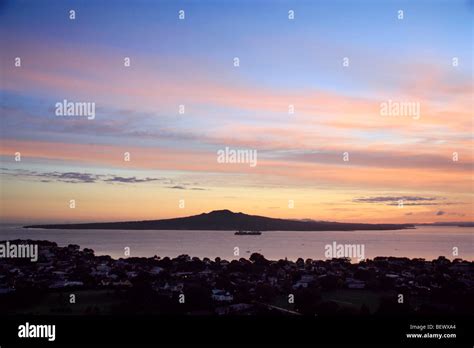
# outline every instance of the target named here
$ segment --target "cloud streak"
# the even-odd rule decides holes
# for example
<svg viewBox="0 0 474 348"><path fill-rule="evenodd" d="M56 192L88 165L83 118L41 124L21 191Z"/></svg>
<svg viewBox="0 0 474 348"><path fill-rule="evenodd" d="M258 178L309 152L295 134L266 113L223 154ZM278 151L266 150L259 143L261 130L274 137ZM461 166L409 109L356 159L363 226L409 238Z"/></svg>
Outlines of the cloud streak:
<svg viewBox="0 0 474 348"><path fill-rule="evenodd" d="M378 196L376 197L366 197L358 198L354 199L354 202L371 203L382 203L398 201L402 200L405 201L434 201L438 199L434 197L409 196Z"/></svg>
<svg viewBox="0 0 474 348"><path fill-rule="evenodd" d="M358 203L385 204L383 205L398 206L402 201L404 206L423 206L438 205L442 204L446 205L450 203L444 202L440 203L439 201L444 199L435 197L411 196L376 196L374 197L365 197L357 198L353 199L353 202Z"/></svg>
<svg viewBox="0 0 474 348"><path fill-rule="evenodd" d="M100 183L100 182L112 184L114 183L129 184L145 183L152 182L169 180L164 178L152 178L148 177L142 178L138 178L134 176L130 177L125 177L114 175L107 175L86 173L74 172L42 172L19 169L20 170L13 170L6 168L1 168L1 174L16 177L32 179L38 179L42 182L57 182L77 184L83 184Z"/></svg>

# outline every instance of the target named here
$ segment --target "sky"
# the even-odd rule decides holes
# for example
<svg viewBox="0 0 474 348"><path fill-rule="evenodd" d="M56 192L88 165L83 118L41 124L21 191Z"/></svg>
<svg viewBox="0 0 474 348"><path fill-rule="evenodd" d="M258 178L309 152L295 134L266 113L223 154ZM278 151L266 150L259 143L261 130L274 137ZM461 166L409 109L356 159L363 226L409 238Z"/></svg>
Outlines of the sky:
<svg viewBox="0 0 474 348"><path fill-rule="evenodd" d="M267 0L189 1L4 1L0 1L0 220L4 222L68 222L141 220L186 216L222 209L272 217L357 222L407 223L473 220L473 170L472 115L473 85L472 29L474 2L461 0L405 1L271 1ZM58 117L56 104L64 101L95 103L95 117ZM257 165L218 162L217 152L226 148L257 152ZM418 106L404 114L383 114L381 105L411 103ZM294 11L294 19L289 19L289 10ZM178 18L182 9L186 18ZM127 56L131 66L123 64Z"/></svg>

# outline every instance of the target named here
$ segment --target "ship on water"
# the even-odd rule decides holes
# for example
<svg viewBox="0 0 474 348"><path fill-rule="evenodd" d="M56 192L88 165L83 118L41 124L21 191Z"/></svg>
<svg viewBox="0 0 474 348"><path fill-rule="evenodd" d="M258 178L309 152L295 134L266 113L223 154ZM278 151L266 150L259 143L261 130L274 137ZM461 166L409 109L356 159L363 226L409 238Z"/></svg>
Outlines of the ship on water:
<svg viewBox="0 0 474 348"><path fill-rule="evenodd" d="M259 235L263 234L259 231L248 231L240 230L234 233L236 235Z"/></svg>

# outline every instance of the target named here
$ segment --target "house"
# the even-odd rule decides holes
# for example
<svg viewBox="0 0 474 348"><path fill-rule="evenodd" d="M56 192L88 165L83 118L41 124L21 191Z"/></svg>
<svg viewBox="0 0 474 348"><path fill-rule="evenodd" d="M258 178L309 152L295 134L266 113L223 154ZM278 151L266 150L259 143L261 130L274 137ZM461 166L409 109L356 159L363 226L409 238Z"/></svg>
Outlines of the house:
<svg viewBox="0 0 474 348"><path fill-rule="evenodd" d="M150 270L150 272L151 274L156 275L160 274L163 270L163 268L156 266L154 267Z"/></svg>
<svg viewBox="0 0 474 348"><path fill-rule="evenodd" d="M227 315L238 314L242 314L254 308L254 306L250 304L244 303L241 303L237 304L233 304L228 306L220 307L216 308L215 312L219 315Z"/></svg>
<svg viewBox="0 0 474 348"><path fill-rule="evenodd" d="M364 289L365 287L365 282L357 279L351 278L346 278L346 286L350 289Z"/></svg>
<svg viewBox="0 0 474 348"><path fill-rule="evenodd" d="M229 302L233 301L233 297L230 293L225 291L226 290L214 289L212 291L212 299L219 302Z"/></svg>

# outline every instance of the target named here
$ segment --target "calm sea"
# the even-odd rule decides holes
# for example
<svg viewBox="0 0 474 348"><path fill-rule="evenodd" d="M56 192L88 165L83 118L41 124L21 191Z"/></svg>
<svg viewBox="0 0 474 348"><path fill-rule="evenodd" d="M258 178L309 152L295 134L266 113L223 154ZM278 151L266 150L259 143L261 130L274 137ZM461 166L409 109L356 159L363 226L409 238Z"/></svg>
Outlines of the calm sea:
<svg viewBox="0 0 474 348"><path fill-rule="evenodd" d="M325 246L334 242L341 244L364 244L366 259L378 256L418 257L430 260L442 255L450 259L456 258L453 254L453 247L458 248L460 258L467 260L474 260L474 228L424 226L408 230L384 231L317 231L313 232L291 231L278 231L264 232L259 236L235 236L233 231L225 231L143 230L58 230L24 229L18 226L0 226L0 240L27 239L55 241L60 246L74 244L93 249L97 255L109 255L115 258L124 257L124 247L130 247L131 256L149 256L173 257L184 254L201 258L206 257L212 258L219 257L230 260L242 257L248 258L252 252L262 253L267 259L278 259L287 258L293 260L300 258L324 259ZM233 254L238 246L239 256Z"/></svg>

